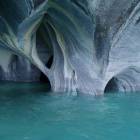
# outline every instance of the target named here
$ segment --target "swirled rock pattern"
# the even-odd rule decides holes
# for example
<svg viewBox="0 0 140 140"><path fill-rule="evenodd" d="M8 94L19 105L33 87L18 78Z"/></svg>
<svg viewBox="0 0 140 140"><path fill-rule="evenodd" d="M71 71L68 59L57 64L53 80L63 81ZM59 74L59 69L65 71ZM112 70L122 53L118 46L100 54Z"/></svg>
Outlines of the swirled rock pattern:
<svg viewBox="0 0 140 140"><path fill-rule="evenodd" d="M69 0L5 0L1 0L0 3L0 72L0 78L6 80L12 80L31 81L39 79L39 73L38 69L48 77L53 91L66 91L74 94L81 93L97 95L103 94L105 90L112 90L128 92L129 91L140 91L140 12L140 0ZM48 65L50 58L52 62Z"/></svg>

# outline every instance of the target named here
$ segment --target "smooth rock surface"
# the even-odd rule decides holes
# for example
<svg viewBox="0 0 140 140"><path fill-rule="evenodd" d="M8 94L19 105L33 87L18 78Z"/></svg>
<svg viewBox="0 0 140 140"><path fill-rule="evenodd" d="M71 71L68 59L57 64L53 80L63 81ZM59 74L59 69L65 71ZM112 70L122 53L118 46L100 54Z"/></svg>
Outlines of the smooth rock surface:
<svg viewBox="0 0 140 140"><path fill-rule="evenodd" d="M104 89L111 89L111 87L106 87L114 84L116 90L121 91L138 91L140 88L140 38L139 40L140 32L140 0L69 0L5 0L0 2L0 41L1 47L7 50L7 53L0 56L0 57L4 58L4 61L0 60L0 72L6 71L10 71L8 77L12 79L20 79L20 75L24 65L26 74L29 75L28 80L34 80L34 73L32 76L31 72L33 68L28 69L31 63L47 76L51 84L52 91L64 91L76 93L81 92L87 94L99 95L104 93ZM15 63L13 60L12 54L16 54L21 57ZM47 64L51 56L53 57L53 61L48 68ZM28 59L28 64L26 64L24 59ZM26 81L26 75L25 78L21 79L22 81ZM39 77L39 73L35 76ZM1 80L4 76L0 76ZM112 82L112 84L107 83Z"/></svg>

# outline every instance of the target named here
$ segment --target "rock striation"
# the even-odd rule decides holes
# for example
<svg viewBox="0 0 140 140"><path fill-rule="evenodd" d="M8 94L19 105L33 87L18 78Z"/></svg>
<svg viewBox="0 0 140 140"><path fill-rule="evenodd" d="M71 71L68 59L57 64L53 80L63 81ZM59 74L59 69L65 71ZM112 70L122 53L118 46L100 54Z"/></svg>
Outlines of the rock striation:
<svg viewBox="0 0 140 140"><path fill-rule="evenodd" d="M40 77L40 72L44 73L49 80L53 91L73 93L73 94L82 93L96 95L104 94L105 91L121 91L125 92L138 91L140 90L140 16L140 0L69 0L5 0L0 2L0 80L23 81L38 81Z"/></svg>

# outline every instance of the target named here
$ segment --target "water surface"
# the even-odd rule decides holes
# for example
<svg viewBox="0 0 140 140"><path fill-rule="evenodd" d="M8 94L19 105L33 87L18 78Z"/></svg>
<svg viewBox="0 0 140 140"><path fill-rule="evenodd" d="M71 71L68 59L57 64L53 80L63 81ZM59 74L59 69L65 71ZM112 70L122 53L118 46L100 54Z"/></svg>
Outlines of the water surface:
<svg viewBox="0 0 140 140"><path fill-rule="evenodd" d="M107 94L101 97L82 96L74 97L70 96L66 96L66 93L62 94L46 93L47 85L35 83L36 84L6 83L1 83L0 86L0 140L119 140L117 139L124 140L140 140L140 93L127 93L129 94L117 93Z"/></svg>

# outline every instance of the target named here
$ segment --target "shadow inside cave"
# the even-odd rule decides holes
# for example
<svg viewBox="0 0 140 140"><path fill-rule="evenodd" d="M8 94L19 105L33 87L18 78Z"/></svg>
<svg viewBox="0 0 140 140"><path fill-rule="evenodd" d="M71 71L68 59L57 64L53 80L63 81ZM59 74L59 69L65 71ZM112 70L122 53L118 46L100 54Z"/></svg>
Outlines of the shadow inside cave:
<svg viewBox="0 0 140 140"><path fill-rule="evenodd" d="M114 93L118 92L118 87L117 80L114 76L107 84L104 91L105 94L110 93Z"/></svg>

